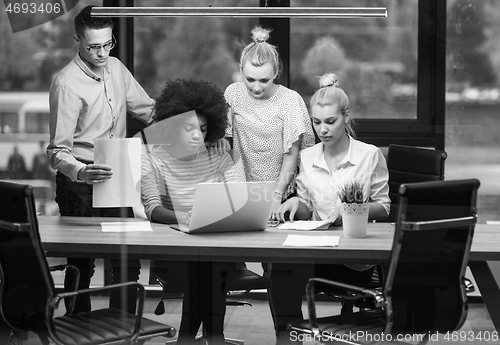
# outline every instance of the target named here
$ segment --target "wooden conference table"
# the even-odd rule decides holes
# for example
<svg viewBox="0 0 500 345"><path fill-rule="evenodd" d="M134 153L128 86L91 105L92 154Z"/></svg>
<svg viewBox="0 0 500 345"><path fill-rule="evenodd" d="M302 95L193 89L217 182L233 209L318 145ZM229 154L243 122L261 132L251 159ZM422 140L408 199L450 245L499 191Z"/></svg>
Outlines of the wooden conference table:
<svg viewBox="0 0 500 345"><path fill-rule="evenodd" d="M130 258L197 261L323 263L381 263L389 261L395 227L389 223L368 223L368 237L360 239L342 237L342 228L335 228L327 230L302 232L269 228L264 231L248 232L201 234L196 235L182 233L162 224L151 223L152 232L102 232L101 222L123 221L132 222L141 221L140 219L118 218L90 218L47 216L38 216L41 239L48 256L57 257L85 257L100 258L123 257L124 253ZM476 224L469 265L496 330L500 330L500 289L486 261L500 261L500 225ZM336 235L341 236L338 247L291 247L282 245L289 234L298 234L312 236Z"/></svg>

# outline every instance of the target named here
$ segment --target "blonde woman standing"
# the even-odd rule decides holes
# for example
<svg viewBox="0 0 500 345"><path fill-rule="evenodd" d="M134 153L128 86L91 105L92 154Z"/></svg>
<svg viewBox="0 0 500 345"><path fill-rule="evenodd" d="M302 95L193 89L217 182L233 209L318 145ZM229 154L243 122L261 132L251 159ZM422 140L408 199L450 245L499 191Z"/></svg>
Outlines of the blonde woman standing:
<svg viewBox="0 0 500 345"><path fill-rule="evenodd" d="M267 42L269 38L270 31L261 27L257 27L252 30L252 42L243 49L240 60L240 71L244 81L234 83L228 86L225 91L225 97L230 107L229 112L229 125L226 131L226 138L233 141L233 156L240 179L248 181L276 181L276 186L272 194L274 201L272 218L275 218L275 212L283 200L294 192L294 178L297 171L299 151L313 145L315 140L310 120L306 106L302 98L297 92L286 87L275 83L282 69L280 58L276 47ZM225 140L224 145L230 145Z"/></svg>

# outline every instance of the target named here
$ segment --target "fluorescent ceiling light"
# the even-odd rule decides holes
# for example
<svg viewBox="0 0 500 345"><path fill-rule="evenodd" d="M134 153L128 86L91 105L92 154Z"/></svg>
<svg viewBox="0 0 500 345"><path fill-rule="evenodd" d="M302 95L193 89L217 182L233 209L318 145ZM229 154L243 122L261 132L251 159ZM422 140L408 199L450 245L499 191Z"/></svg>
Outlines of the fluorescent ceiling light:
<svg viewBox="0 0 500 345"><path fill-rule="evenodd" d="M387 17L387 8L365 7L94 7L91 11L91 16L102 17L139 17L143 16L154 17L256 17L263 18L267 17L272 18L361 18L365 17L370 18L383 18Z"/></svg>

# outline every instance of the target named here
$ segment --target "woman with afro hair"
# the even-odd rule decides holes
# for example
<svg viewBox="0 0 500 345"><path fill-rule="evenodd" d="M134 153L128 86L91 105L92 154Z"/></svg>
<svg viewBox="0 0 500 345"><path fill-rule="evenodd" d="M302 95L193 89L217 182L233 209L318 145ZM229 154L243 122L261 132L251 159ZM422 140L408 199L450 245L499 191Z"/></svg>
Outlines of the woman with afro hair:
<svg viewBox="0 0 500 345"><path fill-rule="evenodd" d="M227 124L227 104L222 92L215 86L207 82L188 79L178 79L174 81L168 81L156 102L154 108L155 112L154 123L146 133L147 147L152 147L148 155L143 155L142 164L142 199L147 217L150 221L169 224L176 223L189 224L189 212L192 208L197 184L204 182L213 182L236 181L237 177L233 167L233 161L228 153L221 154L206 145L223 137Z"/></svg>
<svg viewBox="0 0 500 345"><path fill-rule="evenodd" d="M210 144L223 137L227 124L227 105L223 93L215 86L207 82L188 79L178 79L166 83L154 106L155 113L154 124L144 130L142 134L147 153L142 156L141 176L142 188L141 195L146 215L150 221L168 224L180 223L189 224L191 211L197 184L204 182L225 182L238 181L231 157L228 153L219 154ZM236 268L236 263L213 262L155 261L155 272L164 285L164 291L184 293L183 302L182 317L177 344L192 344L202 323L209 344L225 344L223 331L226 303L225 278Z"/></svg>

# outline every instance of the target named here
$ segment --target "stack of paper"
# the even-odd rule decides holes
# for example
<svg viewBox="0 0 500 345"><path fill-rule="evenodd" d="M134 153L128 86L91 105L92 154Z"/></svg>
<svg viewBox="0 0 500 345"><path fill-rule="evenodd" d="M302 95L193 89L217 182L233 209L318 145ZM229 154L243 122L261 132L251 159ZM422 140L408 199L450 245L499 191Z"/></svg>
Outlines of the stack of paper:
<svg viewBox="0 0 500 345"><path fill-rule="evenodd" d="M148 231L153 231L151 225L149 221L141 221L137 222L101 222L102 232L127 232Z"/></svg>
<svg viewBox="0 0 500 345"><path fill-rule="evenodd" d="M292 222L288 221L279 226L278 229L293 230L323 230L328 229L329 225L330 225L330 221L326 220L328 221L296 221Z"/></svg>
<svg viewBox="0 0 500 345"><path fill-rule="evenodd" d="M287 246L310 247L323 247L327 246L336 247L339 242L340 236L318 236L296 235L288 235L286 239L283 244L283 246Z"/></svg>

